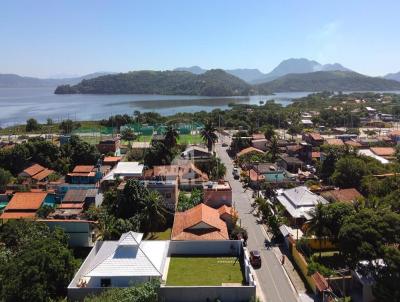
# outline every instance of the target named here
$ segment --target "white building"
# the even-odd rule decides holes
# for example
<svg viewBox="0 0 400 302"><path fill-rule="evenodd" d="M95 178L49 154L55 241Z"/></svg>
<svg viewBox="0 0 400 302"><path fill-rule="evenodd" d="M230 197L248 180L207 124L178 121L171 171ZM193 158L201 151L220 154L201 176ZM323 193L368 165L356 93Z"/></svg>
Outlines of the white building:
<svg viewBox="0 0 400 302"><path fill-rule="evenodd" d="M118 178L124 179L131 178L138 178L142 176L144 167L143 165L138 163L139 162L119 162L110 172L103 177L102 181L112 181L117 179Z"/></svg>
<svg viewBox="0 0 400 302"><path fill-rule="evenodd" d="M68 297L72 300L80 300L87 295L91 293L96 293L107 287L126 287L151 280L153 278L161 278L163 274L165 262L167 257L169 241L150 241L142 240L143 234L130 231L130 232L122 234L121 238L117 241L97 241L91 252L89 254L68 287Z"/></svg>
<svg viewBox="0 0 400 302"><path fill-rule="evenodd" d="M322 197L308 190L306 186L300 186L290 189L282 190L278 190L276 199L281 203L293 220L297 222L304 222L311 219L310 213L315 207L319 203L326 204L329 202Z"/></svg>

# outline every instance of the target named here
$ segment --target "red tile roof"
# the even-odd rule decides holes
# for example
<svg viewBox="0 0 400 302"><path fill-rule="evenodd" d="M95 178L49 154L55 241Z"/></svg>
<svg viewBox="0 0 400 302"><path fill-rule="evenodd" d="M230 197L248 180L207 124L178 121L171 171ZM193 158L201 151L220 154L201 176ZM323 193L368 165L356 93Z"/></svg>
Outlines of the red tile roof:
<svg viewBox="0 0 400 302"><path fill-rule="evenodd" d="M265 179L264 175L260 174L257 173L254 169L250 169L248 172L248 175L251 181L255 182L264 180Z"/></svg>
<svg viewBox="0 0 400 302"><path fill-rule="evenodd" d="M118 156L108 156L104 158L103 163L113 163L121 161L122 157Z"/></svg>
<svg viewBox="0 0 400 302"><path fill-rule="evenodd" d="M246 148L242 150L238 153L237 154L238 158L239 157L252 152L265 153L261 150L253 147L249 147L247 148Z"/></svg>
<svg viewBox="0 0 400 302"><path fill-rule="evenodd" d="M42 171L38 173L31 177L34 179L38 181L40 181L44 179L54 172L54 171L49 169L46 169L42 170Z"/></svg>
<svg viewBox="0 0 400 302"><path fill-rule="evenodd" d="M379 156L394 156L396 151L395 150L394 148L390 147L371 147L370 150L375 154Z"/></svg>
<svg viewBox="0 0 400 302"><path fill-rule="evenodd" d="M4 211L6 212L9 210L36 210L40 208L46 197L48 193L46 192L16 192L6 207Z"/></svg>
<svg viewBox="0 0 400 302"><path fill-rule="evenodd" d="M46 169L46 168L38 164L33 164L33 165L29 167L22 171L32 177L33 176Z"/></svg>
<svg viewBox="0 0 400 302"><path fill-rule="evenodd" d="M92 165L78 165L77 167L76 165L72 172L75 173L89 173L93 171L95 167Z"/></svg>
<svg viewBox="0 0 400 302"><path fill-rule="evenodd" d="M341 202L352 202L363 197L355 188L349 188L347 189L330 190L322 193L321 194L325 199Z"/></svg>
<svg viewBox="0 0 400 302"><path fill-rule="evenodd" d="M330 288L328 283L326 279L318 272L316 272L311 276L313 280L314 279L316 287L317 288L319 292L323 292L323 291L328 289Z"/></svg>
<svg viewBox="0 0 400 302"><path fill-rule="evenodd" d="M226 205L222 205L221 207L217 209L219 213L220 217L224 214L228 214L232 216L232 214L235 215L237 215L237 211L232 207Z"/></svg>
<svg viewBox="0 0 400 302"><path fill-rule="evenodd" d="M323 141L323 137L318 133L314 132L310 133L309 134L309 135L313 140L318 141Z"/></svg>
<svg viewBox="0 0 400 302"><path fill-rule="evenodd" d="M311 157L314 158L320 158L321 156L321 152L315 151L313 151Z"/></svg>
<svg viewBox="0 0 400 302"><path fill-rule="evenodd" d="M341 139L337 139L333 138L331 139L327 139L326 142L329 146L330 145L343 146L344 144L342 140Z"/></svg>
<svg viewBox="0 0 400 302"><path fill-rule="evenodd" d="M229 238L226 224L220 217L219 210L214 209L202 203L184 212L176 212L171 236L172 240L228 240Z"/></svg>
<svg viewBox="0 0 400 302"><path fill-rule="evenodd" d="M359 142L351 140L349 140L345 142L345 144L354 148L359 148L363 146L359 143Z"/></svg>
<svg viewBox="0 0 400 302"><path fill-rule="evenodd" d="M83 209L84 203L63 203L65 202L61 203L58 207L60 209Z"/></svg>
<svg viewBox="0 0 400 302"><path fill-rule="evenodd" d="M35 218L35 212L4 212L0 217L0 219L14 219L31 218Z"/></svg>

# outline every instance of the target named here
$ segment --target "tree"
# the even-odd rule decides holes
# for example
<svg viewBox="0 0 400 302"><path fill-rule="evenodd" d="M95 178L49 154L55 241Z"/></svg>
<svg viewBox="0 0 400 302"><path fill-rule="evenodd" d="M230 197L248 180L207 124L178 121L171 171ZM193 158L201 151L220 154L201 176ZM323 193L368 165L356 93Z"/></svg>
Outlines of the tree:
<svg viewBox="0 0 400 302"><path fill-rule="evenodd" d="M330 234L332 239L336 242L338 241L339 233L345 219L350 216L355 214L355 210L353 205L349 203L339 202L334 202L336 203L331 203L323 206L322 211L324 212L323 216L325 217L326 221L326 225L329 230L329 234Z"/></svg>
<svg viewBox="0 0 400 302"><path fill-rule="evenodd" d="M121 288L116 288L107 290L96 296L90 296L85 298L83 302L101 302L118 301L141 302L158 302L158 289L160 285L158 280L154 279L153 280L140 284L133 286L135 287Z"/></svg>
<svg viewBox="0 0 400 302"><path fill-rule="evenodd" d="M319 255L321 258L322 242L323 238L331 233L330 232L328 225L328 220L326 214L324 210L324 206L322 203L318 203L315 207L310 213L311 219L307 222L308 226L307 232L310 234L314 234L317 238L319 242L320 250L320 255Z"/></svg>
<svg viewBox="0 0 400 302"><path fill-rule="evenodd" d="M276 136L276 134L273 126L271 125L267 125L265 128L264 133L265 137L267 140L271 140L272 138Z"/></svg>
<svg viewBox="0 0 400 302"><path fill-rule="evenodd" d="M357 263L362 260L371 261L382 258L384 253L384 247L388 245L399 243L400 225L400 215L385 209L361 209L360 211L346 218L339 232L339 243L341 250L345 256L347 262L352 268L356 267Z"/></svg>
<svg viewBox="0 0 400 302"><path fill-rule="evenodd" d="M335 170L332 176L332 179L335 185L345 188L351 188L353 187L359 189L360 187L362 178L368 173L368 168L365 162L361 159L356 157L350 156L345 156L337 161L335 165Z"/></svg>
<svg viewBox="0 0 400 302"><path fill-rule="evenodd" d="M158 228L164 226L166 222L167 211L164 205L161 195L156 191L150 190L147 195L142 201L141 208L139 215L141 223L141 230L148 232L153 232Z"/></svg>
<svg viewBox="0 0 400 302"><path fill-rule="evenodd" d="M213 156L211 160L210 178L213 180L218 180L223 179L226 173L226 167L220 158Z"/></svg>
<svg viewBox="0 0 400 302"><path fill-rule="evenodd" d="M148 167L152 167L156 165L169 165L173 159L174 155L174 151L166 147L164 143L159 141L153 141L151 145L151 147L146 153L144 157L144 162Z"/></svg>
<svg viewBox="0 0 400 302"><path fill-rule="evenodd" d="M47 118L46 123L49 127L50 126L54 124L54 122L51 118Z"/></svg>
<svg viewBox="0 0 400 302"><path fill-rule="evenodd" d="M67 120L64 120L60 123L59 128L64 134L69 134L75 129L80 127L80 124L75 122L70 119L65 119Z"/></svg>
<svg viewBox="0 0 400 302"><path fill-rule="evenodd" d="M62 156L70 158L72 166L81 165L92 165L96 164L100 156L98 151L95 146L91 145L88 143L83 141L77 136L72 136L70 139L68 144L63 145L61 150L62 152Z"/></svg>
<svg viewBox="0 0 400 302"><path fill-rule="evenodd" d="M170 149L174 148L177 144L177 141L179 137L179 135L177 131L174 127L170 126L168 126L165 133L164 143L166 147Z"/></svg>
<svg viewBox="0 0 400 302"><path fill-rule="evenodd" d="M399 286L400 282L400 251L393 247L385 247L383 259L384 265L380 266L374 267L375 271L373 275L376 282L373 288L373 292L375 297L378 301L385 302L400 301L400 290Z"/></svg>
<svg viewBox="0 0 400 302"><path fill-rule="evenodd" d="M0 241L8 252L6 259L0 265L0 300L5 301L48 301L66 296L66 287L74 275L76 267L76 262L67 246L67 238L63 231L59 229L52 231L44 224L36 222L31 222L17 220L6 223L0 227Z"/></svg>
<svg viewBox="0 0 400 302"><path fill-rule="evenodd" d="M128 141L132 141L136 139L136 136L132 129L128 128L124 128L121 133L121 139L124 140Z"/></svg>
<svg viewBox="0 0 400 302"><path fill-rule="evenodd" d="M271 144L269 148L269 153L271 157L271 161L274 162L276 161L280 152L280 151L277 138L275 137L277 136L273 136L271 139Z"/></svg>
<svg viewBox="0 0 400 302"><path fill-rule="evenodd" d="M26 125L26 131L29 132L36 131L41 129L41 125L38 123L36 119L32 118L31 118L27 120Z"/></svg>
<svg viewBox="0 0 400 302"><path fill-rule="evenodd" d="M10 181L12 177L12 176L10 172L2 168L0 168L0 192L4 191L6 187L7 183L8 185Z"/></svg>
<svg viewBox="0 0 400 302"><path fill-rule="evenodd" d="M204 126L205 127L201 130L200 134L204 142L206 142L208 150L209 151L211 151L212 150L215 143L218 139L218 137L215 132L216 132L216 129L211 121L207 121Z"/></svg>

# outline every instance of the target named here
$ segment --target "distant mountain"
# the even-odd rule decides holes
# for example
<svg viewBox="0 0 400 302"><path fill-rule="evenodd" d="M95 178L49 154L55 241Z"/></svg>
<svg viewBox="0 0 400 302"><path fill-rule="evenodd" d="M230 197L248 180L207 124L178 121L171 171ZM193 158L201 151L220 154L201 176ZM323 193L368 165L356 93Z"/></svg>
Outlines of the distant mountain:
<svg viewBox="0 0 400 302"><path fill-rule="evenodd" d="M324 91L371 91L394 90L400 90L400 82L374 77L365 76L355 72L343 71L318 71L316 72L298 74L288 74L269 82L255 85L255 89L262 94L272 92L307 91L311 92Z"/></svg>
<svg viewBox="0 0 400 302"><path fill-rule="evenodd" d="M213 96L223 96L248 95L253 87L244 81L220 69L214 69L201 74L195 74L185 71L135 71L97 77L89 80L84 80L76 85L66 85L58 86L54 93L59 94L73 94L77 93L86 94L151 94L174 95L190 95Z"/></svg>
<svg viewBox="0 0 400 302"><path fill-rule="evenodd" d="M61 85L73 85L78 83L85 79L91 79L102 75L111 74L110 72L97 72L90 74L73 78L63 78L59 79L49 78L45 79L32 77L27 77L21 76L14 74L0 74L0 88L25 88L48 87L55 87Z"/></svg>
<svg viewBox="0 0 400 302"><path fill-rule="evenodd" d="M195 74L202 74L206 72L208 70L202 68L198 66L193 66L189 67L179 67L173 70L176 71L186 71Z"/></svg>
<svg viewBox="0 0 400 302"><path fill-rule="evenodd" d="M266 74L264 74L260 71L257 69L228 69L230 70L225 70L226 72L231 74L249 83L251 83L256 80L264 76Z"/></svg>
<svg viewBox="0 0 400 302"><path fill-rule="evenodd" d="M253 84L268 82L276 79L282 76L289 74L295 74L310 73L318 71L352 71L344 67L340 63L328 64L323 65L313 60L309 60L304 58L292 58L283 61L269 73L265 74L261 77L252 81Z"/></svg>
<svg viewBox="0 0 400 302"><path fill-rule="evenodd" d="M390 73L384 76L385 80L386 79L398 81L400 82L400 72L396 72L398 73Z"/></svg>

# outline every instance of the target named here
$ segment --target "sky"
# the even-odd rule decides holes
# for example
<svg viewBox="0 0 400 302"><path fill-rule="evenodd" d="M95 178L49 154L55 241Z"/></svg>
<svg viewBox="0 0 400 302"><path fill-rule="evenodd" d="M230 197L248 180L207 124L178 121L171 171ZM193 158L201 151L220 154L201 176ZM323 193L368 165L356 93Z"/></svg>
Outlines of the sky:
<svg viewBox="0 0 400 302"><path fill-rule="evenodd" d="M337 62L360 73L377 76L400 71L400 27L398 20L400 1L396 0L367 1L363 0L286 0L282 1L262 0L203 0L199 1L189 0L111 0L0 0L0 73L12 73L39 77L81 75L99 71L123 72L142 69L165 70L183 66L199 65L204 68L257 68L263 72L269 72L284 59L302 57L315 60L323 64Z"/></svg>

